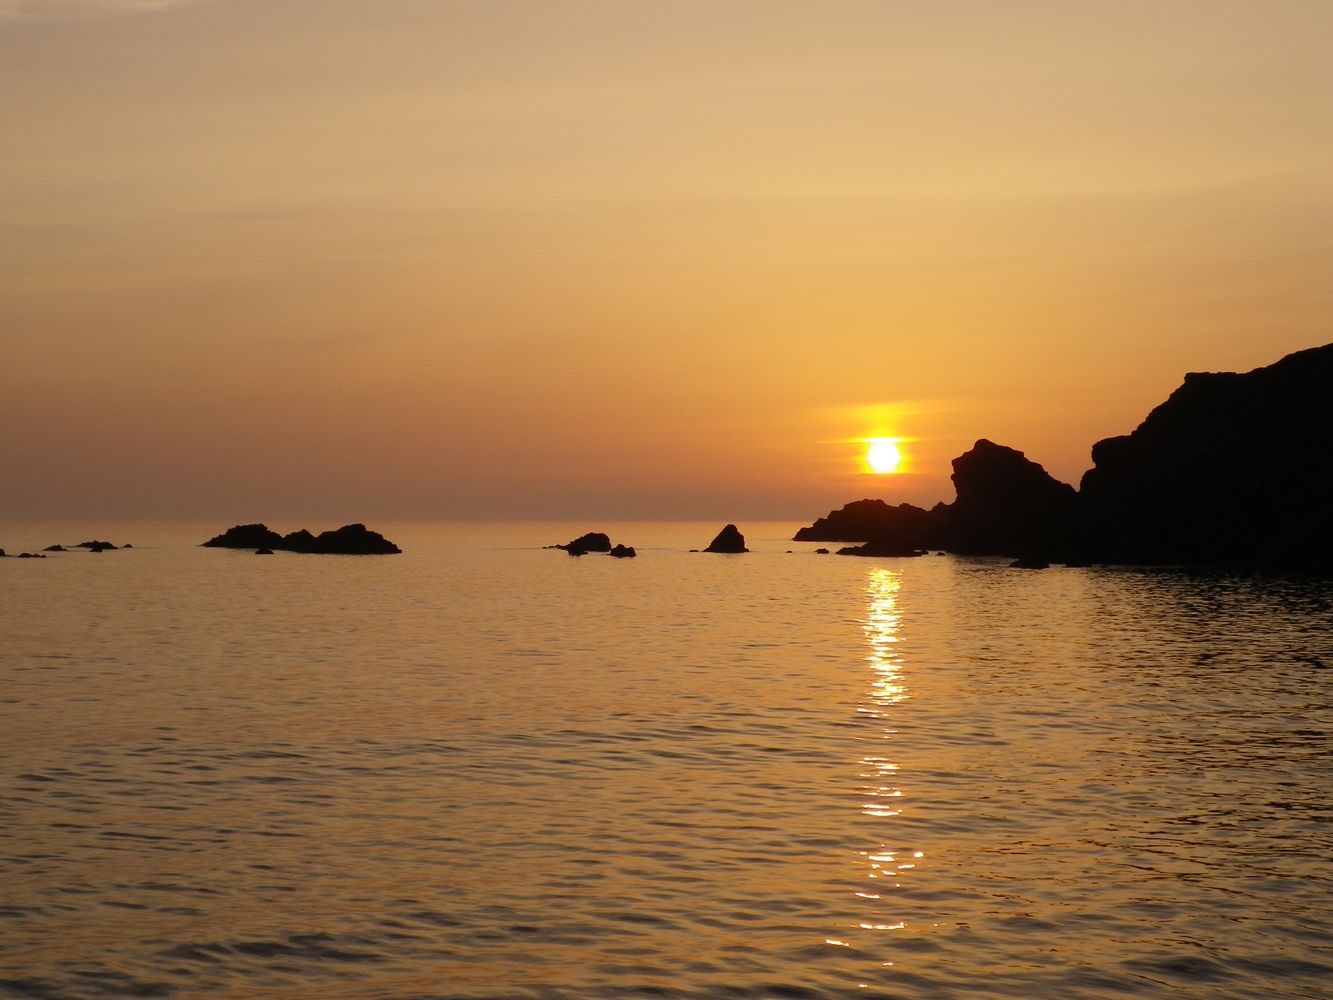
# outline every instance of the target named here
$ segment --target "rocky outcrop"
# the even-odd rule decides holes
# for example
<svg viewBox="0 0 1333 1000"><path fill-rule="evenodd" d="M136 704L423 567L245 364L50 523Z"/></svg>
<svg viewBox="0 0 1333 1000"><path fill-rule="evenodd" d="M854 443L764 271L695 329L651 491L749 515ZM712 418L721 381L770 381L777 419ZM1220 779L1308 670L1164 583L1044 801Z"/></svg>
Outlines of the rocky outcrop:
<svg viewBox="0 0 1333 1000"><path fill-rule="evenodd" d="M840 548L836 554L841 555L872 557L918 557L926 554L925 550L890 539L871 540L861 546L851 546Z"/></svg>
<svg viewBox="0 0 1333 1000"><path fill-rule="evenodd" d="M1026 458L1023 452L980 438L972 449L952 461L956 501L948 507L944 528L945 547L959 554L1018 556L1030 560L1063 549L1071 529L1077 501L1075 488L1052 478L1042 466Z"/></svg>
<svg viewBox="0 0 1333 1000"><path fill-rule="evenodd" d="M554 545L548 547L565 551L572 555L582 555L590 552L609 553L612 549L611 540L607 534L600 532L589 532L567 543Z"/></svg>
<svg viewBox="0 0 1333 1000"><path fill-rule="evenodd" d="M567 543L548 546L544 548L565 550L570 556L580 556L590 553L604 553L616 558L635 558L638 554L633 547L618 543L613 547L609 536L602 532L589 532Z"/></svg>
<svg viewBox="0 0 1333 1000"><path fill-rule="evenodd" d="M743 535L734 524L727 524L704 550L704 552L734 554L745 553L749 551L745 544L745 540Z"/></svg>
<svg viewBox="0 0 1333 1000"><path fill-rule="evenodd" d="M1323 464L1333 432L1333 348L1332 344L1288 355L1272 365L1244 373L1193 373L1129 435L1101 440L1092 449L1093 468L1084 475L1080 488L1081 522L1074 554L1085 560L1114 563L1231 565L1257 568L1322 569L1333 567L1333 481Z"/></svg>
<svg viewBox="0 0 1333 1000"><path fill-rule="evenodd" d="M1060 549L1071 529L1076 495L1073 488L1050 477L1040 465L1027 459L1022 452L981 439L966 453L953 460L953 477L957 498L952 504L939 503L929 511L906 503L894 507L879 500L860 500L849 504L797 532L795 540L865 541L866 545L841 549L838 554L869 556L907 556L921 554L923 549L944 549L961 554L1043 558Z"/></svg>
<svg viewBox="0 0 1333 1000"><path fill-rule="evenodd" d="M110 542L98 540L89 540L77 544L75 547L86 549L92 552L113 551L117 549L117 546Z"/></svg>
<svg viewBox="0 0 1333 1000"><path fill-rule="evenodd" d="M281 548L282 536L268 529L266 525L256 523L235 526L203 543L204 547L249 548Z"/></svg>
<svg viewBox="0 0 1333 1000"><path fill-rule="evenodd" d="M796 532L793 541L862 541L881 540L894 542L905 548L931 547L941 543L944 503L929 511L907 503L894 506L877 499L863 499L849 503Z"/></svg>
<svg viewBox="0 0 1333 1000"><path fill-rule="evenodd" d="M1053 560L1076 566L1097 563L1233 566L1241 568L1333 571L1333 480L1321 463L1333 434L1333 348L1332 344L1289 355L1272 365L1244 373L1193 373L1129 435L1099 441L1092 449L1093 468L1083 476L1080 491L1057 481L1020 452L983 439L952 463L957 500L928 511L870 500L853 502L797 533L797 540L867 540L873 544L843 552L861 555L898 554L917 544L962 554L1016 556L1018 568L1043 568Z"/></svg>
<svg viewBox="0 0 1333 1000"><path fill-rule="evenodd" d="M214 547L281 550L311 554L368 555L401 553L401 549L378 533L367 529L363 523L353 523L334 530L325 531L316 536L304 528L282 537L262 524L238 525L201 544Z"/></svg>
<svg viewBox="0 0 1333 1000"><path fill-rule="evenodd" d="M318 538L306 529L300 529L284 536L276 543L275 547L290 551L309 554L315 553L318 543Z"/></svg>

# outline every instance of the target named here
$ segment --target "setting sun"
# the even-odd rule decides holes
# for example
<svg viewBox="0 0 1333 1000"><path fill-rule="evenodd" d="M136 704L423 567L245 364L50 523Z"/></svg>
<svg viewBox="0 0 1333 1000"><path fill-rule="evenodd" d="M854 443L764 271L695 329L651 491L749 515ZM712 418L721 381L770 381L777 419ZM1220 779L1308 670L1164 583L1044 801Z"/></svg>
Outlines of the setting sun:
<svg viewBox="0 0 1333 1000"><path fill-rule="evenodd" d="M902 461L902 455L895 439L885 438L867 439L868 449L865 456L865 460L875 474L889 474L897 472Z"/></svg>

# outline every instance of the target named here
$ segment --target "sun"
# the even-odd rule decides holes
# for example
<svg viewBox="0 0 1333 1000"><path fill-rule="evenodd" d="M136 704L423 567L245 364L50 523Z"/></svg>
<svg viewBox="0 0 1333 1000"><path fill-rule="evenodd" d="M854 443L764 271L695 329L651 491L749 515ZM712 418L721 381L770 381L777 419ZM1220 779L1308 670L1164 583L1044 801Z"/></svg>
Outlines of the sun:
<svg viewBox="0 0 1333 1000"><path fill-rule="evenodd" d="M865 456L865 460L875 474L891 474L897 472L902 462L902 455L895 438L872 438L866 440L868 448Z"/></svg>

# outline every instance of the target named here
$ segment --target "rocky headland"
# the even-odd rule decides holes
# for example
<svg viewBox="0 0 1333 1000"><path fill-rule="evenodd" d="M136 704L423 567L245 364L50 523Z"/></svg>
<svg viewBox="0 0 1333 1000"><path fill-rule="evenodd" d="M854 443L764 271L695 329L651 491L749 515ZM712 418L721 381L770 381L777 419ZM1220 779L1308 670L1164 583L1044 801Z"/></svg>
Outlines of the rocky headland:
<svg viewBox="0 0 1333 1000"><path fill-rule="evenodd" d="M871 498L850 503L797 532L795 540L861 542L865 545L840 549L840 555L914 555L930 547L960 554L1008 556L1024 567L1039 568L1049 562L1154 565L1229 566L1260 569L1333 570L1333 478L1320 471L1321 456L1333 434L1333 348L1332 344L1289 355L1272 365L1246 373L1193 373L1130 434L1101 441L1092 447L1093 468L1083 475L1079 490L1058 481L1019 451L982 439L952 463L956 500L926 510L909 504L893 506Z"/></svg>
<svg viewBox="0 0 1333 1000"><path fill-rule="evenodd" d="M359 523L351 524L315 535L304 528L284 536L280 535L261 523L235 526L203 543L204 547L216 547L297 552L307 554L373 555L401 553L401 549L382 535Z"/></svg>

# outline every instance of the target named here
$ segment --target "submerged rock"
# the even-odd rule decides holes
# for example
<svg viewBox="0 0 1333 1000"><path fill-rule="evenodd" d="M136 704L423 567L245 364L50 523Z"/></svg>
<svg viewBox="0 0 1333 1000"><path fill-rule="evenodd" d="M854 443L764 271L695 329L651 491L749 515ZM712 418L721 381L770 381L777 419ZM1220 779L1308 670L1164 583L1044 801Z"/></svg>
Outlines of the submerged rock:
<svg viewBox="0 0 1333 1000"><path fill-rule="evenodd" d="M704 550L705 552L735 554L748 552L743 535L734 524L727 524Z"/></svg>
<svg viewBox="0 0 1333 1000"><path fill-rule="evenodd" d="M45 547L43 551L48 552L65 552L66 550L63 545L56 544Z"/></svg>

